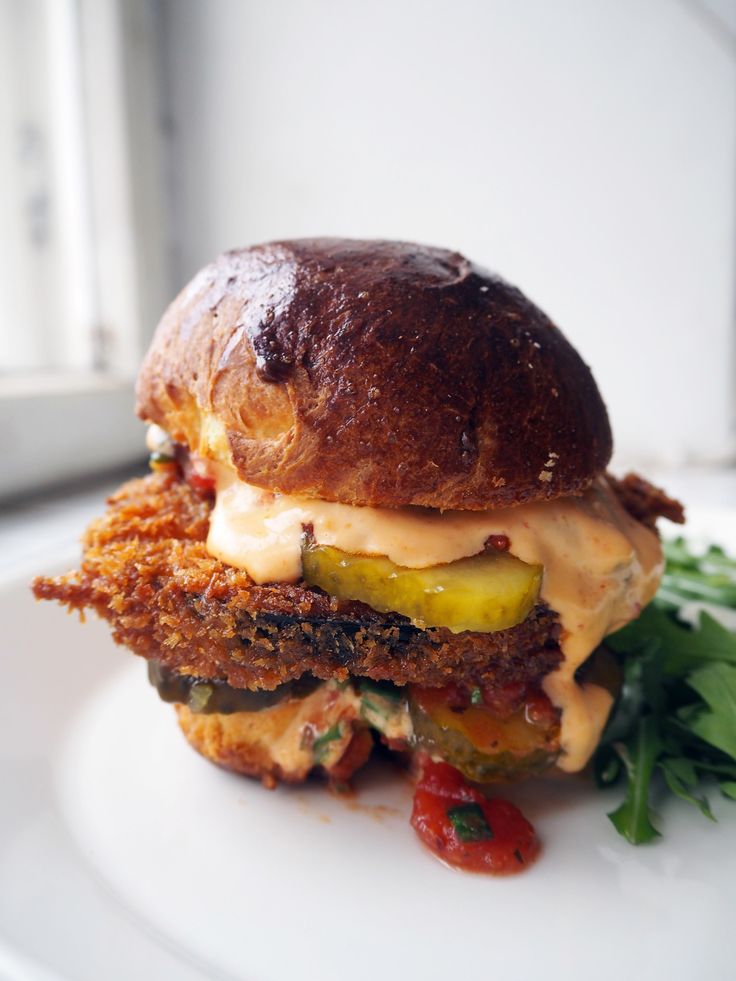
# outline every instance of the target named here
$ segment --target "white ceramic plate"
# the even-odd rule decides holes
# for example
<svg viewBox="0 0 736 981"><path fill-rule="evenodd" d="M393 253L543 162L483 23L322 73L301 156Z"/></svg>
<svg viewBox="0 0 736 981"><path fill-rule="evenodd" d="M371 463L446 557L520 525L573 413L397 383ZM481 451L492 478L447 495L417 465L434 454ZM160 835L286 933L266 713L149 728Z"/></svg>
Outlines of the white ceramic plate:
<svg viewBox="0 0 736 981"><path fill-rule="evenodd" d="M0 611L4 640L0 724L0 978L89 980L241 978L280 981L297 978L341 979L566 978L726 979L734 976L730 934L736 902L736 808L711 794L719 823L713 826L688 807L668 799L660 811L664 840L636 850L617 837L605 816L620 795L597 792L583 779L546 780L510 792L539 830L545 850L537 865L516 878L499 880L449 871L424 852L409 827L410 791L394 771L378 768L360 780L355 801L336 800L318 786L272 791L209 766L186 746L171 715L146 682L143 664L113 647L104 624L90 621L83 627L52 604L33 604L25 576L0 584ZM709 513L694 525L736 548L736 515ZM58 555L50 559L45 572L65 564Z"/></svg>

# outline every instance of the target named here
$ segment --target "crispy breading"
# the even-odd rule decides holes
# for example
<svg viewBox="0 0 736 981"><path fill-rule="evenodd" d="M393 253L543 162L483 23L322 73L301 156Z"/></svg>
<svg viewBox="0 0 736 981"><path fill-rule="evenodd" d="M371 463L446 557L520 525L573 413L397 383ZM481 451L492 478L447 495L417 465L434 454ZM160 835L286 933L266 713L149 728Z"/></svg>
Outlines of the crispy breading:
<svg viewBox="0 0 736 981"><path fill-rule="evenodd" d="M668 496L665 492L637 474L629 473L619 480L608 473L607 478L624 507L634 518L651 529L655 529L657 518L663 517L675 523L681 524L685 522L684 506L678 501Z"/></svg>
<svg viewBox="0 0 736 981"><path fill-rule="evenodd" d="M145 658L154 658L175 669L187 669L203 678L221 678L237 688L271 688L309 672L322 679L347 678L349 674L432 687L460 681L498 687L520 682L535 684L560 662L558 619L546 606L538 605L524 623L500 632L455 634L444 628L420 629L398 614L380 614L361 603L339 601L303 584L254 584L246 572L228 566L208 554L205 543L212 504L171 472L129 481L110 499L108 509L86 532L81 570L56 578L39 578L32 584L36 597L57 600L76 610L92 609L110 622L115 640Z"/></svg>

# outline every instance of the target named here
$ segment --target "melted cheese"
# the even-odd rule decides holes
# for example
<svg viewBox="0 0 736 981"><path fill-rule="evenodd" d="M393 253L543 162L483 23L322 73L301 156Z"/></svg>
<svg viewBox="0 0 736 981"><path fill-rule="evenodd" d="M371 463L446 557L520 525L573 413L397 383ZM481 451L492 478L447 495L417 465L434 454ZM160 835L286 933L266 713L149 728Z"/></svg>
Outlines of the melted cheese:
<svg viewBox="0 0 736 981"><path fill-rule="evenodd" d="M562 626L561 647L565 658L559 668L544 680L544 690L561 712L561 755L558 765L569 773L583 768L596 746L611 707L612 695L596 685L577 685L573 675L606 635L635 617L656 591L664 564L657 536L630 517L605 480L601 479L582 496L485 512L443 512L421 508L367 508L275 494L243 483L230 469L217 467L217 502L213 510L207 546L211 554L229 564L246 570L256 582L299 580L301 573L301 547L304 528L310 525L316 542L356 554L385 555L399 565L416 569L450 562L481 552L489 535L506 535L510 540L510 552L523 561L544 566L541 597L558 614Z"/></svg>

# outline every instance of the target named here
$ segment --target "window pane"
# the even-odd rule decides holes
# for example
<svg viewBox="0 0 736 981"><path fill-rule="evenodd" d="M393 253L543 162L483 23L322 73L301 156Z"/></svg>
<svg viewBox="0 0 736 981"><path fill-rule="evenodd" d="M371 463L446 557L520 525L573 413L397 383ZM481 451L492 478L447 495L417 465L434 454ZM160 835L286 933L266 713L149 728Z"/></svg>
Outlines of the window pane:
<svg viewBox="0 0 736 981"><path fill-rule="evenodd" d="M4 232L0 242L0 377L21 372L44 372L74 369L84 371L96 368L95 317L89 189L86 162L78 14L76 0L0 0L0 219Z"/></svg>

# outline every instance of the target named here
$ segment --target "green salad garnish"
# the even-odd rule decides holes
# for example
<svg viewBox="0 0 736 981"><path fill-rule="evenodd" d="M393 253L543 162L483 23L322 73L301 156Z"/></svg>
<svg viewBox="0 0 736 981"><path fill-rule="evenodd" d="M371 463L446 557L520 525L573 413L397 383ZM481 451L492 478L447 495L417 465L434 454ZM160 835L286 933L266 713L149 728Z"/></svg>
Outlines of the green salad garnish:
<svg viewBox="0 0 736 981"><path fill-rule="evenodd" d="M663 789L697 807L707 819L714 819L705 791L716 784L724 796L736 800L736 630L736 623L736 560L714 545L701 555L693 551L682 537L665 544L666 570L658 595L639 618L605 640L622 661L623 689L593 762L598 786L609 786L626 779L626 795L621 805L608 815L618 832L633 844L648 842L660 835L651 801Z"/></svg>

